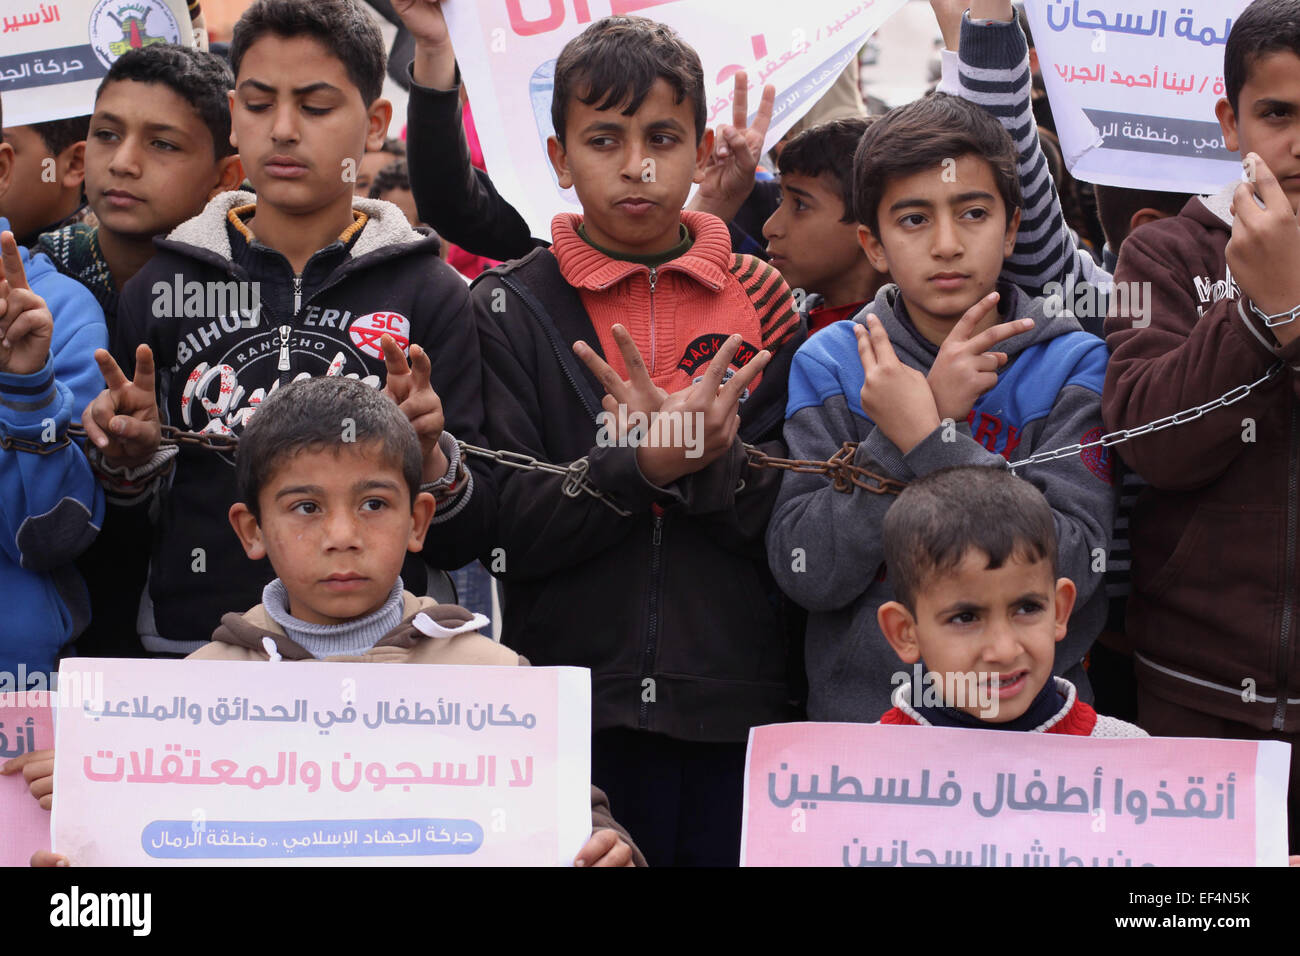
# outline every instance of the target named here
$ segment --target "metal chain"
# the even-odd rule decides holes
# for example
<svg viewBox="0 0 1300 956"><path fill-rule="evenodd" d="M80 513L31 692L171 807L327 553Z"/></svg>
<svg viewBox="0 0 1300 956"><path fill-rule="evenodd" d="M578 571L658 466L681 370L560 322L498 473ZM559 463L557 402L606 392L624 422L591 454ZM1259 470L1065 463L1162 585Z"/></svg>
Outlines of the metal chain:
<svg viewBox="0 0 1300 956"><path fill-rule="evenodd" d="M1014 474L1017 469L1078 454L1088 449L1113 446L1137 437L1194 421L1209 412L1234 403L1249 395L1251 391L1278 375L1284 367L1284 363L1278 362L1262 377L1249 384L1238 386L1218 398L1199 406L1177 412L1171 415L1131 429L1123 429L1109 433L1090 443L1078 443L1049 451L1040 452L1008 466Z"/></svg>
<svg viewBox="0 0 1300 956"><path fill-rule="evenodd" d="M900 493L907 483L886 477L852 463L859 444L845 441L840 449L826 461L784 459L771 456L749 444L744 445L748 466L823 475L830 479L835 492L851 493L855 487L879 495ZM1110 447L1140 436L1195 421L1207 413L1237 402L1280 373L1285 366L1279 361L1262 377L1251 383L1234 388L1217 399L1137 427L1109 433L1092 442L1075 444L1035 454L1009 465L1010 471L1079 454L1089 449ZM593 497L624 517L632 514L588 481L589 461L585 456L566 466L551 463L517 452L481 448L458 440L462 456L474 456L519 470L536 471L563 476L561 490L567 497L575 498L582 494ZM188 432L172 426L162 426L162 443L234 452L238 445L238 436ZM68 446L74 438L85 438L85 428L74 422L59 441L46 443L10 437L0 438L0 449L47 455Z"/></svg>

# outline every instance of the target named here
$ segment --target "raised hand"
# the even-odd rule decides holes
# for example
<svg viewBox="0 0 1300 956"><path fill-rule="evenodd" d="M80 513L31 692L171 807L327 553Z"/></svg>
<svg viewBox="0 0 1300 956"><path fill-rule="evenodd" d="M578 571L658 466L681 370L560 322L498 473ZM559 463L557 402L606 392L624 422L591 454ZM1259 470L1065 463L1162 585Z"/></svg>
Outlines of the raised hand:
<svg viewBox="0 0 1300 956"><path fill-rule="evenodd" d="M410 364L400 348L390 335L384 334L380 341L386 363L386 381L383 391L395 401L414 427L420 441L423 459L422 479L425 483L437 480L446 474L450 464L438 443L445 426L445 419L440 399L430 382L431 364L426 352L417 344L410 344Z"/></svg>
<svg viewBox="0 0 1300 956"><path fill-rule="evenodd" d="M13 232L5 231L0 234L0 371L18 375L26 375L41 371L49 357L53 319L44 299L30 289Z"/></svg>
<svg viewBox="0 0 1300 956"><path fill-rule="evenodd" d="M700 380L681 390L668 395L657 414L653 416L645 443L638 449L637 460L642 474L653 484L663 487L686 475L702 470L726 452L735 441L740 425L738 410L741 396L771 359L771 352L763 349L743 367L724 382L728 367L743 341L739 334L731 336L714 357ZM687 447L686 436L695 435L694 447Z"/></svg>
<svg viewBox="0 0 1300 956"><path fill-rule="evenodd" d="M631 335L622 324L615 324L612 329L615 340L623 356L630 377L625 380L598 354L583 341L574 342L574 351L596 377L607 393L602 400L602 408L616 420L631 421L634 413L640 412L648 419L661 408L668 395L667 391L654 384ZM625 409L624 416L618 414L620 405Z"/></svg>
<svg viewBox="0 0 1300 956"><path fill-rule="evenodd" d="M888 439L905 454L909 452L940 425L940 420L934 397L924 375L899 360L879 319L873 314L868 314L866 326L855 326L859 355L864 372L864 383L859 395L863 410Z"/></svg>
<svg viewBox="0 0 1300 956"><path fill-rule="evenodd" d="M927 377L941 419L963 420L967 418L979 396L996 385L998 378L997 372L1006 364L1008 357L1005 353L990 351L996 344L1034 328L1033 319L1023 319L996 324L981 331L980 326L988 320L1000 297L995 291L984 297L967 311L948 334Z"/></svg>
<svg viewBox="0 0 1300 956"><path fill-rule="evenodd" d="M748 125L748 81L746 72L740 70L734 77L733 123L718 127L714 148L708 159L705 175L690 206L694 210L708 212L726 221L734 217L753 188L755 172L762 154L764 142L772 118L775 96L775 86L765 85L753 125Z"/></svg>
<svg viewBox="0 0 1300 956"><path fill-rule="evenodd" d="M94 355L108 387L83 410L82 421L88 438L101 452L108 463L116 466L137 467L148 462L159 448L161 441L161 426L155 391L155 376L153 354L147 345L139 344L136 351L136 365L134 379L129 381L107 350L97 349Z"/></svg>
<svg viewBox="0 0 1300 956"><path fill-rule="evenodd" d="M412 66L413 78L418 85L448 91L455 85L456 67L454 52L440 0L393 0L393 8L415 40L415 53Z"/></svg>
<svg viewBox="0 0 1300 956"><path fill-rule="evenodd" d="M1254 171L1254 183L1242 182L1234 193L1232 208L1234 219L1231 238L1226 249L1226 258L1234 279L1245 294L1260 310L1270 315L1286 312L1300 305L1300 224L1288 198L1272 171L1257 154L1251 153L1245 158L1246 169ZM1273 333L1283 346L1300 337L1300 319L1271 328ZM1264 209L1256 202L1256 195L1264 203Z"/></svg>

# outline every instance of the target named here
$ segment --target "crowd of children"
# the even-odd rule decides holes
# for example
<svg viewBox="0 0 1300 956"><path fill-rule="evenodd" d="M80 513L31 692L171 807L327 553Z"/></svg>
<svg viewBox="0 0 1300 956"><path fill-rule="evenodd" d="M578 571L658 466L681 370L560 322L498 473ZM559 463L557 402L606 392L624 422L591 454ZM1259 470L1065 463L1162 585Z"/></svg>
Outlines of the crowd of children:
<svg viewBox="0 0 1300 956"><path fill-rule="evenodd" d="M1203 736L1291 742L1290 849L1300 852L1300 322L1300 10L1292 0L1254 0L1236 21L1226 47L1219 124L1253 176L1207 198L1096 187L1097 255L1068 219L1082 209L1037 125L1030 46L1009 0L931 0L949 49L939 90L883 114L821 122L778 144L779 188L756 179L773 91L748 121L741 73L732 125L708 129L703 68L687 37L637 15L599 19L567 44L555 65L549 162L583 210L554 217L549 241L538 239L470 152L456 58L439 0L393 4L414 44L406 141L390 140L384 44L372 14L355 0L254 0L235 27L227 55L163 44L123 54L100 83L90 117L4 130L0 154L0 589L12 610L0 623L0 670L52 671L63 655L585 666L592 673L592 834L579 865L735 865L740 841L745 744L750 727L797 719L969 727L1100 736ZM431 569L456 571L481 559L501 583L501 643L472 632L433 642L410 623L420 613L457 627L472 615L429 597ZM1106 320L1061 309L1054 284L1087 284L1107 295L1112 283L1150 289L1145 322L1116 307ZM997 707L926 703L893 677L917 665L947 688L972 675ZM864 487L839 491L823 474L751 466L756 455L827 462L849 442ZM1097 439L1212 402L1256 382L1233 406L1105 448ZM47 808L52 800L52 758L47 750L9 761ZM460 453L464 443L522 454L569 470L514 469ZM163 425L210 436L210 447L163 442ZM637 415L647 423L639 436L610 428Z"/></svg>

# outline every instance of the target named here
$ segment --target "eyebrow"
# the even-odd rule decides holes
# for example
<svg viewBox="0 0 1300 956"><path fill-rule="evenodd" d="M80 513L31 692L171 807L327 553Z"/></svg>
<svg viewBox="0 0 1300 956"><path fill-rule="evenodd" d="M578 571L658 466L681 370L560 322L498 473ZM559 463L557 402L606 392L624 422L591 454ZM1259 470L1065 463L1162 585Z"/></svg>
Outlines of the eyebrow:
<svg viewBox="0 0 1300 956"><path fill-rule="evenodd" d="M1255 101L1254 105L1256 110L1269 109L1291 111L1295 110L1295 104L1289 101L1268 97L1264 97Z"/></svg>
<svg viewBox="0 0 1300 956"><path fill-rule="evenodd" d="M622 132L626 130L627 124L611 120L602 120L594 122L583 128L579 135L585 136L598 132ZM652 122L646 128L648 132L667 130L683 134L685 133L685 129L677 120L669 118Z"/></svg>
<svg viewBox="0 0 1300 956"><path fill-rule="evenodd" d="M305 96L317 91L342 92L339 88L323 81L295 88L290 91L294 96ZM239 85L238 89L242 90L249 85L260 92L273 93L279 92L276 87L254 79L250 78Z"/></svg>
<svg viewBox="0 0 1300 956"><path fill-rule="evenodd" d="M792 185L782 184L781 187L782 191L791 193L805 199L815 199L811 192Z"/></svg>
<svg viewBox="0 0 1300 956"><path fill-rule="evenodd" d="M975 200L984 200L991 201L996 198L990 193L980 190L975 190L960 194L949 200L949 206L955 206ZM928 200L919 198L904 198L894 203L888 210L892 213L905 208L918 207L929 209L934 208L934 203Z"/></svg>
<svg viewBox="0 0 1300 956"><path fill-rule="evenodd" d="M172 124L153 122L144 123L145 130L156 132L170 132L185 135L185 130ZM112 123L119 125L127 125L124 119L109 112L103 112L95 115L96 121Z"/></svg>
<svg viewBox="0 0 1300 956"><path fill-rule="evenodd" d="M381 490L400 491L398 484L390 480L372 479L366 479L355 484L352 488L353 493L363 492L377 489ZM298 485L284 488L276 493L275 500L288 496L303 494L320 496L325 493L323 487L312 485Z"/></svg>
<svg viewBox="0 0 1300 956"><path fill-rule="evenodd" d="M972 601L958 601L936 612L939 617L945 617L966 612L977 612L986 610L988 606ZM1012 599L1009 605L1018 605L1030 601L1046 604L1049 600L1046 594L1039 592L1027 592Z"/></svg>

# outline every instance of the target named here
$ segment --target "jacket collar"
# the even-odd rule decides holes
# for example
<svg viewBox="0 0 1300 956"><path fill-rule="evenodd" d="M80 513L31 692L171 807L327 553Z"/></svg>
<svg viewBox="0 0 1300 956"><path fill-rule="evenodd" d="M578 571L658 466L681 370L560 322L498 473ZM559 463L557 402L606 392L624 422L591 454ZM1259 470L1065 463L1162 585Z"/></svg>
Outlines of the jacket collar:
<svg viewBox="0 0 1300 956"><path fill-rule="evenodd" d="M604 290L633 274L649 272L648 266L611 258L593 247L578 234L577 227L583 220L579 214L562 213L552 219L552 249L565 280L575 288L592 291ZM682 210L681 219L694 241L691 249L684 255L665 263L659 270L681 272L716 292L725 284L732 255L730 234L725 224L718 218L706 213Z"/></svg>
<svg viewBox="0 0 1300 956"><path fill-rule="evenodd" d="M1028 732L1045 733L1058 724L1069 714L1076 704L1077 691L1072 682L1060 677L1053 677L1058 694L1063 698L1061 706L1053 717ZM892 695L892 704L912 720L923 726L931 726L931 722L914 709L909 702L911 698L911 681L899 685ZM988 729L997 729L996 724L988 724Z"/></svg>

